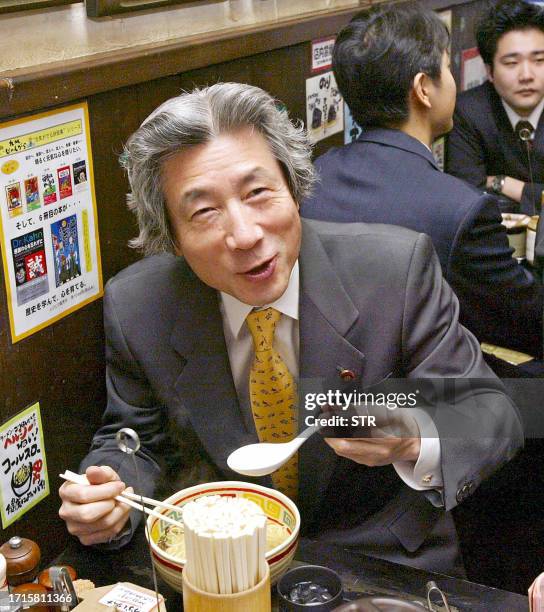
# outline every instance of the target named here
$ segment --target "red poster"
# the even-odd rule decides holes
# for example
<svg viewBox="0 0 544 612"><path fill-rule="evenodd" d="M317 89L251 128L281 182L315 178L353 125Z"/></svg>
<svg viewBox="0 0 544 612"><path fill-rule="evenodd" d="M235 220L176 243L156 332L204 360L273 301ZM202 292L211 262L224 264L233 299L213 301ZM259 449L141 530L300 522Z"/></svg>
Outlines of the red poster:
<svg viewBox="0 0 544 612"><path fill-rule="evenodd" d="M60 199L68 197L72 195L72 185L70 167L66 166L57 169L57 173L59 186Z"/></svg>

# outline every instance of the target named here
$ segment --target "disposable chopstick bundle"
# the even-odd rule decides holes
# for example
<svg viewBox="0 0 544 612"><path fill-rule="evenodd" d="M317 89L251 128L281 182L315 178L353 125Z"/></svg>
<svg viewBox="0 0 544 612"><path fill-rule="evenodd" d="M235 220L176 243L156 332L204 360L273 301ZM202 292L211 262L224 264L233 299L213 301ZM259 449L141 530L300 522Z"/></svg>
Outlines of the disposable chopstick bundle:
<svg viewBox="0 0 544 612"><path fill-rule="evenodd" d="M253 587L264 577L266 570L266 516L258 505L246 499L213 495L199 498L185 505L182 510L185 529L186 561L184 568L187 578L194 586L208 593L227 594L242 592Z"/></svg>

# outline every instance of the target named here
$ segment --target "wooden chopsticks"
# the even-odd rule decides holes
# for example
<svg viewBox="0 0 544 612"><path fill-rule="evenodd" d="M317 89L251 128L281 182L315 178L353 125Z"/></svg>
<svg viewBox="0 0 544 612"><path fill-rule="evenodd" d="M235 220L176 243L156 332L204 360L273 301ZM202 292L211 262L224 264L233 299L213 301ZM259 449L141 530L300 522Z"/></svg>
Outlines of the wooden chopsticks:
<svg viewBox="0 0 544 612"><path fill-rule="evenodd" d="M159 501L133 493L128 492L125 490L119 495L115 497L115 499L134 508L144 512L161 520L181 528L184 528L183 522L174 519L144 505L142 503L151 505L155 507L159 507L180 512L180 508L174 505ZM67 469L60 477L69 482L82 485L91 485L84 474L77 474Z"/></svg>
<svg viewBox="0 0 544 612"><path fill-rule="evenodd" d="M195 587L208 593L223 594L232 594L246 591L259 583L266 576L267 564L265 557L266 549L266 516L260 507L249 499L224 497L217 495L209 495L192 500L183 506L184 534L186 549L186 562L184 568L188 580Z"/></svg>

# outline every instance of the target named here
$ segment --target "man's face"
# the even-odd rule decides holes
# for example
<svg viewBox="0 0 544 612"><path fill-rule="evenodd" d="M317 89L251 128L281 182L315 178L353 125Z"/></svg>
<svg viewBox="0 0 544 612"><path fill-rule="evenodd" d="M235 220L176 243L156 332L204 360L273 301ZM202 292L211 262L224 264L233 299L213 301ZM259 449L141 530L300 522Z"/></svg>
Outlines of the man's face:
<svg viewBox="0 0 544 612"><path fill-rule="evenodd" d="M231 295L248 305L261 306L273 302L283 294L287 287L292 269L300 250L301 228L298 206L293 199L279 163L272 154L265 139L257 132L247 128L233 133L220 136L208 143L192 147L177 154L165 161L162 168L162 186L177 253L183 256L196 275L207 285Z"/></svg>
<svg viewBox="0 0 544 612"><path fill-rule="evenodd" d="M492 70L488 69L488 77L493 84L499 96L520 116L528 116L544 96L544 33L537 29L532 28L521 30L513 30L500 37L493 60Z"/></svg>
<svg viewBox="0 0 544 612"><path fill-rule="evenodd" d="M456 96L456 86L454 78L451 72L449 53L445 50L442 57L441 72L440 78L432 82L432 103L431 116L433 139L448 132L453 128L453 114L455 106Z"/></svg>

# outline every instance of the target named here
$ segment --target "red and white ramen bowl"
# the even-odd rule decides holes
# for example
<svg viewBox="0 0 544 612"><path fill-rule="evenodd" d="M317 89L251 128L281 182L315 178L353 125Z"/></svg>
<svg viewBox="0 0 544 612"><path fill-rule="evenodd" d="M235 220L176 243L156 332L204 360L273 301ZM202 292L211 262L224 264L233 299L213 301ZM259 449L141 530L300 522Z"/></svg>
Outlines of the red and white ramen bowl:
<svg viewBox="0 0 544 612"><path fill-rule="evenodd" d="M280 492L260 485L236 481L224 481L201 484L181 490L164 500L165 502L180 507L179 513L174 510L155 508L160 512L178 520L182 519L181 508L187 503L202 496L215 495L246 498L256 503L261 507L271 523L283 526L286 536L284 540L265 554L270 568L270 580L273 585L287 569L294 556L298 543L301 519L298 509L292 500ZM146 521L151 541L153 563L158 573L166 583L178 592L182 592L182 571L186 560L168 553L158 543L168 527L168 523L150 515Z"/></svg>

